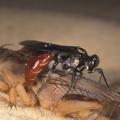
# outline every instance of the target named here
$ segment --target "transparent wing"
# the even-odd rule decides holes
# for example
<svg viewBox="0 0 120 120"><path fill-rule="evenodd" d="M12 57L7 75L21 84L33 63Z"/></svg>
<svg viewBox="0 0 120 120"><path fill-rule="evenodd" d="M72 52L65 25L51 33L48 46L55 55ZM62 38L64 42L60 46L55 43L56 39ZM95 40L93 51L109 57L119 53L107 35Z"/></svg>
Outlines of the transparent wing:
<svg viewBox="0 0 120 120"><path fill-rule="evenodd" d="M46 94L47 97L52 99L52 101L58 101L64 98L66 97L64 96L69 96L69 98L70 100L72 96L72 100L75 100L86 101L86 104L88 104L87 101L94 101L92 100L98 101L98 102L102 100L105 104L101 112L101 110L98 111L99 115L99 117L102 116L106 116L106 117L111 119L112 120L119 120L120 116L119 117L120 109L120 94L113 91L105 87L101 84L99 84L93 80L86 77L77 78L76 81L76 86L72 88L68 94L66 94L69 89L71 85L71 80L69 76L64 76L60 77L58 76L56 77L52 75L47 82L42 85L42 89L39 92L39 96L42 92L42 94ZM73 95L75 95L74 98L76 99L73 99ZM112 119L113 118L115 119Z"/></svg>
<svg viewBox="0 0 120 120"><path fill-rule="evenodd" d="M120 94L117 93L105 87L101 84L99 84L93 80L83 76L84 77L78 78L75 80L76 84L75 86L71 88L69 93L67 94L75 94L86 97L89 99L98 100L113 101L120 102ZM69 76L65 76L59 77L51 76L51 78L49 78L49 79L45 84L42 89L47 90L47 91L51 97L53 97L59 99L65 96L71 85L71 77Z"/></svg>

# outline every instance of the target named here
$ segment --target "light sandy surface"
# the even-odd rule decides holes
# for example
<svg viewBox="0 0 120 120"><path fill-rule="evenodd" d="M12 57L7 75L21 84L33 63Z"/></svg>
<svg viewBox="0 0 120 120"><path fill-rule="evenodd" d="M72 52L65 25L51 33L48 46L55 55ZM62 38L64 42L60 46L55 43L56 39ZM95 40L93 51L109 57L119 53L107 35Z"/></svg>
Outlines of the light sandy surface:
<svg viewBox="0 0 120 120"><path fill-rule="evenodd" d="M19 107L15 108L14 106L13 108L7 107L9 106L3 103L0 103L0 120L73 120L69 118L58 117L60 116L55 115L52 113L46 110L42 109L40 111L40 108L33 108L27 107L29 108L25 107Z"/></svg>

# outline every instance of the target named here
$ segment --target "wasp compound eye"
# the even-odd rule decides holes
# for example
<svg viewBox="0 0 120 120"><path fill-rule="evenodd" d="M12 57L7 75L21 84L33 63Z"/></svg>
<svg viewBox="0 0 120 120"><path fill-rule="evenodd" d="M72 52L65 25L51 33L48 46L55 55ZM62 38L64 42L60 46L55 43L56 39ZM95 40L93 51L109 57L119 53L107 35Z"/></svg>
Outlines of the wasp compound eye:
<svg viewBox="0 0 120 120"><path fill-rule="evenodd" d="M90 56L87 66L88 67L88 71L91 72L99 65L99 57L97 55L93 55L91 56Z"/></svg>
<svg viewBox="0 0 120 120"><path fill-rule="evenodd" d="M96 55L92 55L91 57L92 61L92 65L94 66L95 69L99 64L100 60L98 56Z"/></svg>

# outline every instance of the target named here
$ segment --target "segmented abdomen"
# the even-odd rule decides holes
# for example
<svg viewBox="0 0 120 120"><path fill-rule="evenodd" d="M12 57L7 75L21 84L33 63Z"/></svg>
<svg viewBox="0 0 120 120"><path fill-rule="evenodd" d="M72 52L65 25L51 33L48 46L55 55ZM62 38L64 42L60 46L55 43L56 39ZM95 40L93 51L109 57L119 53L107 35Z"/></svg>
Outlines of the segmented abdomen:
<svg viewBox="0 0 120 120"><path fill-rule="evenodd" d="M44 71L44 70L49 64L53 59L54 57L54 55L50 53L46 53L48 54L43 54L38 56L34 56L29 59L26 64L25 71L25 77L29 84L30 82L30 84L33 83L41 72Z"/></svg>

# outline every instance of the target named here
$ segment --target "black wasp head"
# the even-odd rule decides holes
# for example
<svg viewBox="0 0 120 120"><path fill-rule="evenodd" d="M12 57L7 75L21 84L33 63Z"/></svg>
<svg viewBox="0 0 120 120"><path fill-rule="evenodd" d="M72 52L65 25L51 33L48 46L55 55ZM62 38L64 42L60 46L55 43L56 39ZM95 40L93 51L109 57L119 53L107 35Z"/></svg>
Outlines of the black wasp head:
<svg viewBox="0 0 120 120"><path fill-rule="evenodd" d="M100 61L98 56L97 55L93 55L89 57L86 67L87 67L88 72L92 72L99 64Z"/></svg>

